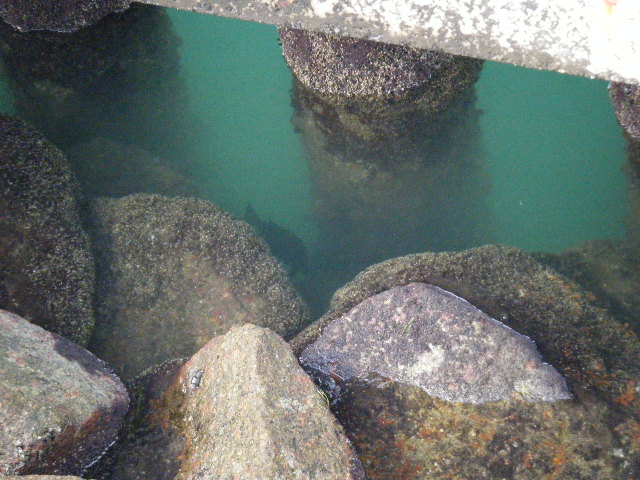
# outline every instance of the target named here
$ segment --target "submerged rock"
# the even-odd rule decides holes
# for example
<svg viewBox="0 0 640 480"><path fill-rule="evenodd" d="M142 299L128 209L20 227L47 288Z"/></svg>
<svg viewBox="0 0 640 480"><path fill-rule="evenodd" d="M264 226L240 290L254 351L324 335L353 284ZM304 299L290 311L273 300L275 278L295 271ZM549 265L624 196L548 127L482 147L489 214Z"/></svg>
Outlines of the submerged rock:
<svg viewBox="0 0 640 480"><path fill-rule="evenodd" d="M135 382L138 400L128 438L114 449L114 453L97 473L99 479L138 480L147 479L208 478L257 480L262 479L333 479L337 480L364 479L362 469L340 427L330 413L322 395L299 366L288 345L270 330L250 325L232 328L226 335L214 338L182 366L173 362L149 372Z"/></svg>
<svg viewBox="0 0 640 480"><path fill-rule="evenodd" d="M50 30L60 32L71 32L91 24L108 14L117 11L121 11L128 7L131 2L130 0L58 0L54 1L46 0L3 0L0 4L0 18L14 27L21 31L42 30Z"/></svg>
<svg viewBox="0 0 640 480"><path fill-rule="evenodd" d="M252 323L267 327L286 337L293 336L307 318L306 307L291 285L284 270L271 254L266 243L244 222L233 218L209 202L190 198L170 198L147 194L137 194L118 199L101 199L95 202L92 211L92 225L98 261L97 304L97 329L91 344L92 351L107 361L126 378L132 378L146 368L172 358L190 356L214 336L225 333L233 324Z"/></svg>
<svg viewBox="0 0 640 480"><path fill-rule="evenodd" d="M395 287L366 299L340 318L330 323L315 342L303 351L299 359L306 369L328 372L345 382L374 373L400 383L418 386L430 395L447 401L478 404L516 397L530 402L565 400L572 398L564 381L557 371L542 361L532 341L488 316L464 300L440 288L422 283L412 283L404 286Z"/></svg>
<svg viewBox="0 0 640 480"><path fill-rule="evenodd" d="M640 426L640 401L638 393L640 374L640 343L629 327L619 323L607 312L590 304L590 294L516 248L488 246L457 253L426 253L398 258L370 267L334 295L329 312L291 341L302 363L332 398L332 408L352 441L370 479L477 478L505 478L624 479L640 476L640 449L634 446ZM567 387L557 371L542 362L523 333L535 341L543 358L557 368L567 381ZM517 334L492 318L513 328Z"/></svg>
<svg viewBox="0 0 640 480"><path fill-rule="evenodd" d="M546 253L534 255L540 262L551 267L574 281L587 291L593 294L591 299L594 304L604 308L615 316L619 321L631 324L636 332L640 334L640 251L629 242L610 240L594 240L581 243L560 253Z"/></svg>
<svg viewBox="0 0 640 480"><path fill-rule="evenodd" d="M0 307L18 314L24 318L82 345L86 345L92 332L94 322L92 305L94 266L87 235L81 228L78 212L78 185L67 165L64 155L35 130L17 118L0 113L0 271Z"/></svg>
<svg viewBox="0 0 640 480"><path fill-rule="evenodd" d="M91 199L103 196L108 197L120 197L135 193L154 193L169 196L191 195L197 197L198 187L176 165L168 163L141 147L119 143L103 137L97 137L86 143L76 145L68 150L69 164L76 174L86 196Z"/></svg>
<svg viewBox="0 0 640 480"><path fill-rule="evenodd" d="M128 406L128 396L125 388L115 375L109 371L104 363L82 348L59 336L27 322L16 315L0 310L0 413L0 474L63 474L78 475L98 460L115 440Z"/></svg>
<svg viewBox="0 0 640 480"><path fill-rule="evenodd" d="M94 25L74 33L40 32L19 33L0 23L0 53L16 112L34 125L65 152L70 146L89 141L96 136L107 137L121 143L138 145L166 157L188 158L181 149L188 142L187 133L192 125L186 114L188 104L179 65L179 38L172 29L172 24L166 9L148 5L135 4L126 11L111 15Z"/></svg>

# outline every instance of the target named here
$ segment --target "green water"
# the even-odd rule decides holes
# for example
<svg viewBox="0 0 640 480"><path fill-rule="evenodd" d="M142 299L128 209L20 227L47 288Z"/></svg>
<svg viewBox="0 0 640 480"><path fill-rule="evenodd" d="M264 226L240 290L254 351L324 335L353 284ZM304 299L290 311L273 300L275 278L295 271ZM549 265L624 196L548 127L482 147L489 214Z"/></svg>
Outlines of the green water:
<svg viewBox="0 0 640 480"><path fill-rule="evenodd" d="M479 131L470 133L479 140L468 143L476 149L460 153L477 160L475 167L484 177L476 177L476 170L456 170L458 178L449 178L434 188L410 184L407 189L419 189L410 200L435 197L428 217L441 224L456 216L454 211L438 216L438 211L446 207L477 213L477 221L463 220L452 230L417 219L415 235L435 236L423 249L443 250L465 248L484 243L501 243L532 251L556 252L586 240L598 238L621 238L625 235L626 181L621 168L626 160L623 138L612 109L604 82L486 62L476 87ZM326 267L327 257L340 249L340 240L334 240L333 253L314 257L326 245L316 216L313 180L300 135L293 131L291 98L292 76L282 57L276 27L179 11L169 11L174 31L180 39L179 68L186 94L181 103L196 127L190 134L176 140L179 161L188 164L188 172L199 187L198 194L240 218L250 204L260 216L288 229L303 240L312 260L312 272L295 286L303 290L323 281L313 277L314 268ZM335 289L369 264L386 258L380 255L365 262L356 263L341 276L325 271L326 283L317 312ZM123 110L135 112L135 120L120 130L134 130L157 120L151 106L148 113L123 104ZM402 217L407 212L390 197L386 215ZM0 109L12 112L8 88L0 87ZM396 250L394 256L419 251L413 245L409 251ZM187 123L186 117L168 117L170 121ZM478 225L485 225L481 236L471 231ZM393 238L398 233L381 231L376 234ZM489 188L473 187L476 180ZM175 61L175 55L168 53L168 61ZM162 153L154 152L155 158L162 159ZM160 146L166 138L157 138ZM450 188L451 203L446 198Z"/></svg>
<svg viewBox="0 0 640 480"><path fill-rule="evenodd" d="M496 223L491 241L517 246L529 251L558 251L587 239L623 236L626 210L625 180L621 167L625 160L624 142L608 98L606 82L487 62L477 86L478 106L485 112L481 118L482 138L487 155L486 161L492 177L492 187L488 201ZM193 111L207 126L208 135L200 144L202 182L208 184L212 199L231 212L242 214L246 202L252 203L258 212L296 232L308 242L313 242L313 225L309 218L309 184L298 138L290 124L289 92L291 87L290 73L281 55L275 27L172 10L171 15L176 31L182 39L182 64Z"/></svg>

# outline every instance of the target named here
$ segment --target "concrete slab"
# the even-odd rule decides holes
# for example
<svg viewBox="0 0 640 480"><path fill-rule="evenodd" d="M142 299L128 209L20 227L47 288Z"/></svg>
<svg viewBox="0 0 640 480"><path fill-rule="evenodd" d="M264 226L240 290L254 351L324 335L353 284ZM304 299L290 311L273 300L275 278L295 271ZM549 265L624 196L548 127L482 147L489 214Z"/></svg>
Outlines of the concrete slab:
<svg viewBox="0 0 640 480"><path fill-rule="evenodd" d="M630 83L640 84L640 0L343 0L142 0L146 3L210 14L279 25L283 25L390 43L402 44L530 67Z"/></svg>

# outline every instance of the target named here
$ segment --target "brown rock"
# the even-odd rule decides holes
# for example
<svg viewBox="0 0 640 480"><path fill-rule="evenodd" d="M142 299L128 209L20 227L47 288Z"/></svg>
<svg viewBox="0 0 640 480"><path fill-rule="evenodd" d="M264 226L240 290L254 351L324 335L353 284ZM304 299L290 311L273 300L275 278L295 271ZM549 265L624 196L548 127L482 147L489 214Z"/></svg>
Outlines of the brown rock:
<svg viewBox="0 0 640 480"><path fill-rule="evenodd" d="M94 275L94 266L87 235L81 227L77 209L79 189L62 153L31 127L14 117L0 113L0 272L0 307L18 314L24 318L82 345L86 345L92 332L94 320L92 302Z"/></svg>
<svg viewBox="0 0 640 480"><path fill-rule="evenodd" d="M115 454L104 465L98 476L105 479L140 479L208 478L253 480L264 479L364 479L361 468L339 426L328 410L325 398L299 366L286 343L271 331L251 325L235 326L225 335L212 340L181 367L175 362L154 370L134 383L138 401L129 437L114 450Z"/></svg>
<svg viewBox="0 0 640 480"><path fill-rule="evenodd" d="M618 121L628 135L635 140L640 140L640 86L636 85L632 85L616 82L611 82L609 89L610 95Z"/></svg>
<svg viewBox="0 0 640 480"><path fill-rule="evenodd" d="M292 336L306 319L306 307L291 285L284 270L271 255L268 247L245 222L233 218L209 202L188 198L167 198L156 195L138 194L118 199L101 199L94 203L93 224L98 262L98 324L90 349L104 359L126 378L132 378L146 368L169 359L190 356L214 336L225 333L232 325L248 322L267 327L286 337Z"/></svg>
<svg viewBox="0 0 640 480"><path fill-rule="evenodd" d="M104 363L82 348L55 334L48 332L8 312L0 311L0 378L0 474L82 474L86 468L97 461L115 440L128 406L128 395L123 385L106 367Z"/></svg>

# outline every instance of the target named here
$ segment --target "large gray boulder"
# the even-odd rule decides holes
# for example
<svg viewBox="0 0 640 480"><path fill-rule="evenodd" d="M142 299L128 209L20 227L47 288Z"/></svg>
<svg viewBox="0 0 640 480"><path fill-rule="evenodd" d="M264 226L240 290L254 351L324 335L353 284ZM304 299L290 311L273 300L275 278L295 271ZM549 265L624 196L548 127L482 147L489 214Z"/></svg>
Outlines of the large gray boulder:
<svg viewBox="0 0 640 480"><path fill-rule="evenodd" d="M300 367L286 342L269 330L251 325L234 326L227 334L213 339L184 364L172 362L146 373L134 383L133 390L139 393L128 437L118 445L97 474L99 479L146 480L189 478L310 480L315 479L339 480L364 479L362 469L340 427L330 413L326 399Z"/></svg>
<svg viewBox="0 0 640 480"><path fill-rule="evenodd" d="M128 406L128 395L124 386L104 363L82 348L63 338L28 322L14 314L0 310L0 433L0 475L35 474L80 475L103 455L105 451L115 440Z"/></svg>
<svg viewBox="0 0 640 480"><path fill-rule="evenodd" d="M0 307L18 314L24 318L82 345L88 344L94 323L92 302L94 275L94 265L87 236L81 227L77 209L79 188L76 181L68 167L64 155L35 130L17 118L0 113L0 271Z"/></svg>
<svg viewBox="0 0 640 480"><path fill-rule="evenodd" d="M50 30L60 32L71 32L91 24L110 13L126 9L132 1L128 0L58 0L54 1L44 0L3 0L0 4L0 18L20 31L43 30Z"/></svg>
<svg viewBox="0 0 640 480"><path fill-rule="evenodd" d="M100 199L93 204L92 223L98 266L97 299L97 327L90 349L111 364L126 379L132 378L148 367L169 359L190 356L213 337L225 333L233 324L252 323L267 327L288 338L297 332L307 318L306 307L291 285L282 266L272 256L267 245L248 224L230 216L211 203L193 198L170 198L148 194L136 194L117 199Z"/></svg>

